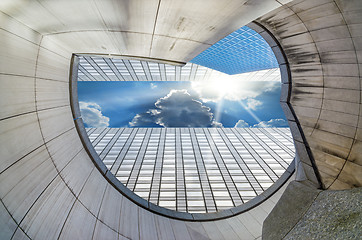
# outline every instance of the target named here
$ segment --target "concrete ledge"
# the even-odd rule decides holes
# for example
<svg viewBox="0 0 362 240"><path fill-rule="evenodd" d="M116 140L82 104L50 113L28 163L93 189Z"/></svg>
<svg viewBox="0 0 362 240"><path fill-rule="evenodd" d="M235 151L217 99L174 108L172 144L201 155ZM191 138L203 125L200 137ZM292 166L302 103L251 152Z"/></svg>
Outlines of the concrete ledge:
<svg viewBox="0 0 362 240"><path fill-rule="evenodd" d="M308 210L289 233L287 235L284 239L360 239L362 235L362 188L355 188L355 189L336 191L332 191L328 190L320 192Z"/></svg>
<svg viewBox="0 0 362 240"><path fill-rule="evenodd" d="M362 221L362 188L357 188L348 190L336 191L327 190L323 191L317 189L308 181L302 182L292 181L289 185L274 208L265 220L263 226L263 240L276 239L359 239L362 233L361 227Z"/></svg>

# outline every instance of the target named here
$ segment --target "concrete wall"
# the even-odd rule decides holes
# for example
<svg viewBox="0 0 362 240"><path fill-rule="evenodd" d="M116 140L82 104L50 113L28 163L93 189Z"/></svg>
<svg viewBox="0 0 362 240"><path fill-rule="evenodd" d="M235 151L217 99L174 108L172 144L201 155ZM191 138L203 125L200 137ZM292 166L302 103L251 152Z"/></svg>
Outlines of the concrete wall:
<svg viewBox="0 0 362 240"><path fill-rule="evenodd" d="M314 1L302 1L298 0L288 4L258 19L257 22L268 28L279 41L288 58L291 74L292 84L291 103L299 120L313 156L325 189L344 189L362 186L362 111L361 98L362 44L362 4L361 0L339 1L328 0ZM294 137L298 152L308 179L313 179L312 163L306 151L301 151L301 141Z"/></svg>
<svg viewBox="0 0 362 240"><path fill-rule="evenodd" d="M132 55L186 62L224 36L253 20L274 10L289 1L260 0L248 1L165 1L81 1L35 1L5 0L0 2L0 151L1 155L0 170L0 239L29 239L88 239L93 238L118 239L255 239L261 236L262 223L279 198L283 189L262 204L248 212L224 220L204 222L185 222L159 216L137 206L117 192L95 167L82 145L75 127L69 103L69 72L72 53L103 53ZM299 118L325 185L335 188L345 188L361 185L361 155L360 151L361 129L360 53L361 45L361 5L359 0L334 1L316 1L294 2L259 20L273 31L287 52L292 69L293 87L292 103ZM303 158L305 171L310 179L314 179L309 162ZM303 19L303 8L313 17ZM336 19L327 14L334 11L327 7L336 10ZM279 25L273 23L272 16L280 20ZM326 2L322 10L317 7Z"/></svg>

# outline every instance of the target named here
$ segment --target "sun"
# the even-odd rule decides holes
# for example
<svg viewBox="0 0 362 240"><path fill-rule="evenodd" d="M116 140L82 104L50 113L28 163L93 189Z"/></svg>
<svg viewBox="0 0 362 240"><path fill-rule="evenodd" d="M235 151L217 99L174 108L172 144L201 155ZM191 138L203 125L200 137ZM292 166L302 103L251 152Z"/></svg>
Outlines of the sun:
<svg viewBox="0 0 362 240"><path fill-rule="evenodd" d="M220 100L224 98L228 98L232 99L236 97L237 98L242 87L243 86L242 81L233 79L229 79L222 78L203 82L193 82L192 84L192 88L197 91L201 96L202 94L202 99L207 101L210 100Z"/></svg>
<svg viewBox="0 0 362 240"><path fill-rule="evenodd" d="M208 87L215 91L219 93L220 97L222 97L226 95L233 94L236 92L236 88L240 87L238 83L234 80L220 79L221 80L216 80L208 82Z"/></svg>

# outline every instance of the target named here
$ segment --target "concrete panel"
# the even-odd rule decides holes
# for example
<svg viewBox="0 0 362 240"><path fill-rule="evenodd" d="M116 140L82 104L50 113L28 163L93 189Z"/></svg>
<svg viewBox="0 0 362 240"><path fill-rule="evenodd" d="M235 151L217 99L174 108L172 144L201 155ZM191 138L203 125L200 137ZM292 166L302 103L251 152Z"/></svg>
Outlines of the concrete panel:
<svg viewBox="0 0 362 240"><path fill-rule="evenodd" d="M357 187L362 185L362 166L360 165L358 165L352 162L347 161L342 170L338 178L338 180L339 180L348 184L352 187Z"/></svg>
<svg viewBox="0 0 362 240"><path fill-rule="evenodd" d="M359 0L348 0L350 1L342 0L337 0L335 1L340 9L342 9L343 12L357 10L361 10L362 8L362 6Z"/></svg>
<svg viewBox="0 0 362 240"><path fill-rule="evenodd" d="M61 170L60 174L64 181L75 196L79 196L79 194L88 178L91 173L95 168L94 164L89 160L89 161L84 160L88 158L88 156L85 150L81 150L80 152L76 153L76 155L71 157L69 163L62 169Z"/></svg>
<svg viewBox="0 0 362 240"><path fill-rule="evenodd" d="M323 105L322 108L325 109L338 112L350 114L355 115L359 112L359 105L358 103L354 103L342 101L330 100L326 99L323 101Z"/></svg>
<svg viewBox="0 0 362 240"><path fill-rule="evenodd" d="M36 59L38 52L38 45L37 45L7 31L0 29L0 55L2 59L0 66L0 72L2 73L18 75L25 76L34 76L36 63Z"/></svg>
<svg viewBox="0 0 362 240"><path fill-rule="evenodd" d="M190 235L191 239L195 240L198 239L203 240L210 239L207 234L204 228L200 222L185 222L187 229Z"/></svg>
<svg viewBox="0 0 362 240"><path fill-rule="evenodd" d="M13 237L12 238L12 239L23 240L30 240L30 238L19 228L18 227Z"/></svg>
<svg viewBox="0 0 362 240"><path fill-rule="evenodd" d="M226 239L239 239L239 237L234 230L230 225L228 221L225 220L215 221L215 227L217 227L222 234L225 240Z"/></svg>
<svg viewBox="0 0 362 240"><path fill-rule="evenodd" d="M300 34L305 33L308 31L304 24L300 20L297 15L293 15L283 20L287 23L285 24L281 24L281 26L279 30L280 32L279 37L283 38L288 37L294 36ZM291 18L296 18L294 19L289 19Z"/></svg>
<svg viewBox="0 0 362 240"><path fill-rule="evenodd" d="M97 169L93 169L93 170L82 190L79 196L79 200L93 215L98 216L98 215L107 184L107 182Z"/></svg>
<svg viewBox="0 0 362 240"><path fill-rule="evenodd" d="M71 110L70 110L68 106L64 106L66 107L61 107L44 110L38 112L40 126L44 140L47 142L52 139L69 130L74 127Z"/></svg>
<svg viewBox="0 0 362 240"><path fill-rule="evenodd" d="M346 136L344 137L352 138L355 136L356 128L343 124L341 124L324 120L319 120L317 125L316 128L320 130L325 131L339 135Z"/></svg>
<svg viewBox="0 0 362 240"><path fill-rule="evenodd" d="M139 218L139 231L140 239L144 239L155 240L159 239L159 236L157 235L155 219L155 215L152 213L142 208L139 208L138 214Z"/></svg>
<svg viewBox="0 0 362 240"><path fill-rule="evenodd" d="M332 2L332 0L325 0L315 1L311 1L295 0L297 1L293 1L287 5L294 11L294 12L299 14L305 11L307 11L311 9L318 8Z"/></svg>
<svg viewBox="0 0 362 240"><path fill-rule="evenodd" d="M254 237L255 238L257 238L261 236L262 226L262 224L257 221L250 213L246 212L235 217L241 222L241 224L245 226L248 230Z"/></svg>
<svg viewBox="0 0 362 240"><path fill-rule="evenodd" d="M149 45L150 47L152 40L152 35L150 34L139 33L127 32L112 32L108 33L108 35L111 40L115 45L117 48L115 54L118 54L134 56L149 57L150 49Z"/></svg>
<svg viewBox="0 0 362 240"><path fill-rule="evenodd" d="M0 121L0 150L1 154L0 171L1 172L19 159L23 157L30 152L43 144L43 140L41 134L39 130L39 124L36 113L31 113L23 115Z"/></svg>
<svg viewBox="0 0 362 240"><path fill-rule="evenodd" d="M41 34L37 32L18 21L13 18L10 17L3 12L0 12L0 22L2 23L1 28L6 31L16 35L24 39L37 45L39 44L42 38ZM1 3L0 4L4 4L4 1Z"/></svg>
<svg viewBox="0 0 362 240"><path fill-rule="evenodd" d="M53 35L49 35L42 41L48 41L54 44L60 45L67 51L71 54L72 53L82 53L105 54L103 53L112 54L119 54L120 50L116 44L120 42L115 41L111 36L112 34L107 32L101 31L88 31L80 32L77 31L73 32L66 32ZM65 69L69 71L70 65L70 59L68 65L69 66ZM60 70L59 74L65 73ZM68 74L67 79L68 81L69 76ZM69 59L72 56L69 55ZM59 61L63 61L60 58ZM122 44L120 47L124 46Z"/></svg>
<svg viewBox="0 0 362 240"><path fill-rule="evenodd" d="M356 52L352 51L340 51L338 52L328 52L320 53L321 62L324 63L329 63L333 64L337 63L346 64L352 64L357 63Z"/></svg>
<svg viewBox="0 0 362 240"><path fill-rule="evenodd" d="M326 110L323 109L321 112L320 119L325 120L332 121L338 123L344 124L348 126L355 127L357 127L358 119L358 117L359 116L346 113L343 113Z"/></svg>
<svg viewBox="0 0 362 240"><path fill-rule="evenodd" d="M163 239L166 240L170 239L171 240L184 238L182 239L191 239L187 237L189 236L184 234L186 233L185 232L177 238L175 238L175 235L171 225L171 221L174 221L168 218L160 216L156 216L158 217L155 217L157 232L159 239Z"/></svg>
<svg viewBox="0 0 362 240"><path fill-rule="evenodd" d="M329 175L330 176L337 177L341 170L345 162L345 159L339 157L331 154L330 155L328 151L322 151L325 149L317 150L319 149L314 149L313 153L316 161L316 163L321 172L322 172Z"/></svg>
<svg viewBox="0 0 362 240"><path fill-rule="evenodd" d="M295 94L291 96L290 103L294 105L299 107L299 106L307 108L311 108L318 109L322 106L323 99L322 98L320 93L318 98L318 94L314 94L316 97L317 98L313 98L313 94L314 93L304 92L296 89L292 91L297 94ZM311 113L306 113L302 115L308 115ZM312 95L309 97L307 96Z"/></svg>
<svg viewBox="0 0 362 240"><path fill-rule="evenodd" d="M322 29L326 27L338 26L341 25L345 24L345 22L341 13L336 13L334 14L333 14L325 16L318 16L317 19L307 20L309 21L304 21L305 26L311 31ZM316 12L321 12L320 10Z"/></svg>
<svg viewBox="0 0 362 240"><path fill-rule="evenodd" d="M309 34L311 33L304 33L293 36L289 36L291 37L284 38L280 40L281 44L286 46L287 47L291 46L307 44L313 41L312 36Z"/></svg>
<svg viewBox="0 0 362 240"><path fill-rule="evenodd" d="M354 144L353 145L349 156L348 157L348 161L352 162L361 166L362 166L362 141L360 140L355 140ZM362 130L360 129L357 131L362 132Z"/></svg>
<svg viewBox="0 0 362 240"><path fill-rule="evenodd" d="M15 164L1 175L1 179L2 191L4 191L4 195L2 195L2 200L5 205L16 221L20 222L27 212L42 193L54 179L57 173L53 164L50 159L46 150L43 146L42 148L28 155L20 161Z"/></svg>
<svg viewBox="0 0 362 240"><path fill-rule="evenodd" d="M318 108L308 107L301 106L295 105L294 109L297 115L299 116L303 116L304 119L306 117L312 119L317 119L319 115L320 111Z"/></svg>
<svg viewBox="0 0 362 240"><path fill-rule="evenodd" d="M354 46L351 38L345 38L343 39L338 39L325 41L317 42L315 43L317 48L319 52L330 52L332 48L332 51L354 51Z"/></svg>
<svg viewBox="0 0 362 240"><path fill-rule="evenodd" d="M307 77L293 77L292 85L296 87L323 87L323 83L324 77L322 76L311 76Z"/></svg>
<svg viewBox="0 0 362 240"><path fill-rule="evenodd" d="M15 231L17 227L17 225L10 215L7 211L5 207L1 201L0 206L0 239L11 239L11 238Z"/></svg>
<svg viewBox="0 0 362 240"><path fill-rule="evenodd" d="M318 144L321 144L321 148L326 149L330 149L330 150L334 149L335 150L330 152L334 152L339 154L338 155L344 158L346 157L353 142L353 139L339 135L333 133L315 129L312 134L309 140L310 144L314 146L316 148Z"/></svg>
<svg viewBox="0 0 362 240"><path fill-rule="evenodd" d="M51 52L48 54L55 54L61 57L63 57L67 59L71 58L72 54L72 51L66 47L65 43L63 43L55 40L57 39L56 37L57 35L61 35L61 33L53 35L43 35L40 45L42 50Z"/></svg>
<svg viewBox="0 0 362 240"><path fill-rule="evenodd" d="M317 51L315 44L308 43L306 44L289 46L284 48L285 53L288 55L288 59L290 66L297 66L300 64L314 64L312 63L318 64L320 61L320 57Z"/></svg>
<svg viewBox="0 0 362 240"><path fill-rule="evenodd" d="M111 240L118 239L118 233L100 221L97 220L94 232L92 238L93 239L98 239Z"/></svg>
<svg viewBox="0 0 362 240"><path fill-rule="evenodd" d="M105 224L107 225L114 230L118 232L119 232L119 227L120 217L122 216L122 212L121 212L123 197L113 186L107 184L107 188L103 199L98 218Z"/></svg>
<svg viewBox="0 0 362 240"><path fill-rule="evenodd" d="M317 77L323 75L322 68L323 67L319 64L308 64L302 65L304 64L300 64L291 67L291 72L292 78L297 77Z"/></svg>
<svg viewBox="0 0 362 240"><path fill-rule="evenodd" d="M310 21L311 20L318 21L317 19L319 18L328 16L340 13L338 8L336 4L332 1L320 1L312 3L311 1L305 1L305 2L292 6L291 9L294 10L297 8L299 8L297 12L300 19L304 22ZM324 23L324 28L328 27L328 24L327 26L325 25L329 23ZM300 7L304 4L303 8Z"/></svg>
<svg viewBox="0 0 362 240"><path fill-rule="evenodd" d="M37 109L40 110L51 108L59 107L68 105L70 100L69 97L69 84L66 82L48 80L37 78L36 81L36 95Z"/></svg>
<svg viewBox="0 0 362 240"><path fill-rule="evenodd" d="M21 182L23 178L30 174L34 170L45 161L49 160L49 156L44 145L35 150L30 153L22 159L14 164L0 175L0 179L2 184L0 191L0 197L3 198L20 182Z"/></svg>
<svg viewBox="0 0 362 240"><path fill-rule="evenodd" d="M359 83L360 81L358 77L345 77L347 76L342 77L330 76L326 76L324 77L325 81L324 83L326 88L335 88L340 89L338 88L353 89L358 89L359 87Z"/></svg>
<svg viewBox="0 0 362 240"><path fill-rule="evenodd" d="M124 198L122 202L121 215L119 229L119 233L126 237L130 239L140 239L139 231L138 212L140 208L128 199Z"/></svg>
<svg viewBox="0 0 362 240"><path fill-rule="evenodd" d="M237 234L239 240L240 239L246 239L244 240L250 239L254 239L254 237L242 223L236 218L231 218L226 220L227 222L236 234ZM274 203L273 206L274 208Z"/></svg>
<svg viewBox="0 0 362 240"><path fill-rule="evenodd" d="M351 24L360 23L362 22L362 18L360 14L360 10L359 12L358 9L353 9L355 10L348 11L344 11L343 14L344 20L345 20L347 24Z"/></svg>
<svg viewBox="0 0 362 240"><path fill-rule="evenodd" d="M354 46L355 44L355 48L357 51L361 51L362 49L362 37L353 37L352 39Z"/></svg>
<svg viewBox="0 0 362 240"><path fill-rule="evenodd" d="M296 85L292 84L292 90L291 94L295 97L293 98L308 98L319 99L324 97L323 95L324 93L323 89L324 88L315 86L313 87L307 87L303 86L293 87ZM318 104L313 104L316 105ZM319 106L320 108L320 105Z"/></svg>
<svg viewBox="0 0 362 240"><path fill-rule="evenodd" d="M274 10L269 12L268 14L261 16L258 20L258 21L263 22L274 23L278 23L282 22L282 19L284 19L295 14L287 5L284 5ZM276 35L274 36L278 38L278 36ZM293 2L295 1L290 1Z"/></svg>
<svg viewBox="0 0 362 240"><path fill-rule="evenodd" d="M167 59L175 61L178 59L183 59L181 60L187 62L189 61L200 52L206 49L212 45L198 43L200 42L181 39L164 36L159 36L157 35L153 37L152 48L150 52L150 57L155 58L158 56L163 55ZM186 54L187 58L183 58Z"/></svg>
<svg viewBox="0 0 362 240"><path fill-rule="evenodd" d="M37 61L37 65L36 74L37 78L42 78L46 79L62 81L67 82L69 81L69 77L70 61L71 54L67 57L62 56L52 51L43 48L39 48L39 55Z"/></svg>
<svg viewBox="0 0 362 240"><path fill-rule="evenodd" d="M48 142L46 145L49 153L58 171L61 171L74 157L77 154L83 149L83 146L78 136L76 129L71 129ZM61 144L65 142L69 144Z"/></svg>
<svg viewBox="0 0 362 240"><path fill-rule="evenodd" d="M220 231L216 226L215 222L211 221L212 222L203 222L201 223L203 227L207 233L210 239L221 239L219 240L225 239L221 232Z"/></svg>
<svg viewBox="0 0 362 240"><path fill-rule="evenodd" d="M1 87L0 92L0 119L31 112L35 111L35 103L34 78L28 77L0 74L0 83Z"/></svg>
<svg viewBox="0 0 362 240"><path fill-rule="evenodd" d="M188 228L185 222L171 219L170 221L171 225L170 225L175 237L175 239L183 239L188 240L193 239L193 233L195 234L202 239L202 234L196 233L195 229L191 228L193 229ZM194 237L196 237L195 235Z"/></svg>
<svg viewBox="0 0 362 240"><path fill-rule="evenodd" d="M78 201L76 201L70 212L69 216L67 218L62 231L60 235L60 239L91 239L93 234L96 222L96 218Z"/></svg>
<svg viewBox="0 0 362 240"><path fill-rule="evenodd" d="M25 217L21 224L22 229L33 239L56 239L59 235L66 219L75 201L75 197L69 190L60 177L58 176L49 186L35 203Z"/></svg>
<svg viewBox="0 0 362 240"><path fill-rule="evenodd" d="M24 2L20 0L16 0L14 1L2 1L0 7L3 12L15 19L21 23L23 23L30 28L40 33L49 32L57 26L62 26L62 20L58 19L50 12L39 2L30 1Z"/></svg>
<svg viewBox="0 0 362 240"><path fill-rule="evenodd" d="M143 0L129 1L124 0L120 1L115 0L109 1L96 0L95 4L102 19L108 30L115 31L123 30L121 31L144 33L149 34L153 34L154 25L156 20L156 13L157 15L159 1L157 0L141 1Z"/></svg>
<svg viewBox="0 0 362 240"><path fill-rule="evenodd" d="M325 75L330 76L340 76L357 77L359 76L359 72L358 67L356 64L323 64L323 71Z"/></svg>
<svg viewBox="0 0 362 240"><path fill-rule="evenodd" d="M322 181L323 181L324 187L328 189L329 188L331 188L331 185L335 182L336 176L327 174L327 173L320 171L319 172L320 176Z"/></svg>

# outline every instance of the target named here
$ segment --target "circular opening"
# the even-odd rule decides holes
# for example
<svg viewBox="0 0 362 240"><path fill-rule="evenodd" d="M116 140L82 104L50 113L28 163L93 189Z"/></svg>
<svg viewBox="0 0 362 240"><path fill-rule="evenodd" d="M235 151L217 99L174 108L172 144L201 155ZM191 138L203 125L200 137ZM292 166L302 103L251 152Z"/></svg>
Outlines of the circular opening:
<svg viewBox="0 0 362 240"><path fill-rule="evenodd" d="M77 86L77 79L103 78L120 75L124 80L137 78L137 67L147 67L151 76L144 72L144 78L151 77L156 72L150 62L135 60L115 60L91 56L81 56L80 65L78 56L74 56L71 86L73 112L78 131L87 150L99 169L105 176L121 193L141 206L157 213L184 220L208 220L228 217L245 211L258 205L278 190L294 171L294 164L288 166L295 154L289 129L229 128L208 129L196 128L159 128L149 129L145 128L129 129L111 128L85 129L81 117L85 118L84 108L98 114L102 111L98 105L81 103L82 115L78 105ZM277 78L282 81L281 104L287 104L290 89L288 66L279 46L272 36L263 28L253 23L238 34L234 33L214 45L218 49L208 49L195 58L193 62L205 65L214 64L213 69L221 69L225 72L235 74L236 69L247 71L266 68L275 64L279 65L280 75L276 77L271 74L279 71L273 70L252 72L253 77L261 77ZM240 59L232 55L225 57L231 61L226 65L222 62L222 56L239 49L228 50L226 46L232 42L238 41L237 47L242 42L251 44L255 51L265 51L261 35L272 48L268 52L281 53L275 55L278 61L254 58L257 54L252 55L239 66ZM171 66L174 80L181 80L183 72L188 71L188 77L206 79L207 69L202 76L192 64L182 67ZM216 83L214 88L219 89L222 96L231 94L236 86ZM153 63L158 66L159 75L162 81L162 74L167 78L167 66L163 63ZM245 121L239 121L236 125L245 126ZM217 64L209 59L221 59ZM267 126L268 122L258 121L262 125ZM145 154L149 147L152 154ZM250 115L256 116L253 111L249 111ZM108 122L104 117L102 123ZM117 67L121 61L123 65ZM124 69L126 74L121 74ZM157 112L161 109L153 109Z"/></svg>

